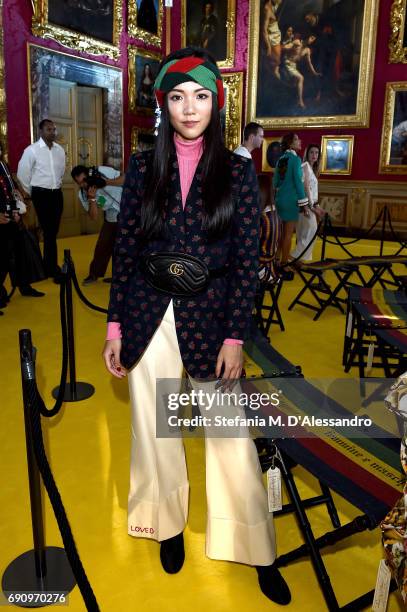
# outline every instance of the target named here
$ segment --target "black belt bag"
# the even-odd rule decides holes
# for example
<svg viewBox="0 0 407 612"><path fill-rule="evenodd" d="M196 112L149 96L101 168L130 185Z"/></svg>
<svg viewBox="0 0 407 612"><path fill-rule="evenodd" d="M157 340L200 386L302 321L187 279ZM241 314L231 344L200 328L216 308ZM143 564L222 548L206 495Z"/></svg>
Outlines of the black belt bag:
<svg viewBox="0 0 407 612"><path fill-rule="evenodd" d="M219 278L226 275L228 269L227 265L219 269L210 270L204 262L193 256L185 253L171 252L161 252L159 253L151 253L140 258L140 265L142 273L147 283L154 288L160 291L173 296L190 297L203 292L208 286L211 278Z"/></svg>

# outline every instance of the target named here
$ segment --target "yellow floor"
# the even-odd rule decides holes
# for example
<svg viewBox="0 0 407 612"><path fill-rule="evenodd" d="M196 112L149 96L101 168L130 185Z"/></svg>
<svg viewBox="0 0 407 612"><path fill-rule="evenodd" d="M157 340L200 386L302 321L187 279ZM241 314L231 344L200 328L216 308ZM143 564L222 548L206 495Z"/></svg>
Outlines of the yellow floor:
<svg viewBox="0 0 407 612"><path fill-rule="evenodd" d="M201 440L186 440L186 447L191 489L190 518L185 535L186 561L183 570L176 576L165 575L160 565L158 545L154 542L130 537L126 532L126 509L129 455L129 412L126 382L116 381L105 372L101 357L105 328L105 316L92 311L75 299L76 350L78 379L92 383L96 388L95 396L86 401L65 405L57 417L42 421L54 474L63 499L83 564L102 610L111 612L136 610L152 612L212 610L210 612L253 611L259 612L281 609L265 598L258 588L255 570L246 566L206 559L204 552L205 510L203 445ZM32 547L23 422L18 344L18 329L30 327L38 353L37 375L41 391L49 407L52 403L50 392L59 380L61 357L57 286L48 281L35 285L46 292L46 298L32 300L16 294L0 319L1 341L0 365L1 379L1 408L0 413L2 484L0 491L0 573L17 556ZM341 365L341 349L344 330L344 316L330 308L318 322L312 322L312 312L299 308L287 313L287 306L300 286L296 280L285 284L280 302L286 329L284 333L276 329L271 330L271 343L295 364L301 364L306 376L343 376ZM324 558L341 605L373 587L381 551L379 530L354 537L324 552ZM309 561L300 561L282 570L292 592L292 603L286 609L317 612L326 608ZM94 235L60 240L58 249L71 248L79 279L85 276L95 240ZM302 543L293 517L278 517L276 521L278 552L283 553ZM327 512L319 507L308 512L315 532L318 536L330 528ZM48 502L46 502L46 537L48 545L60 545L60 536ZM109 286L100 282L85 289L92 302L106 306ZM298 466L294 471L302 494L307 495L317 491L315 481ZM356 508L335 495L341 521L345 523L361 513ZM70 596L69 609L76 612L86 609L76 587ZM365 242L352 249L359 254L377 254L377 244ZM397 596L392 594L388 609L393 612L402 609ZM329 256L340 255L335 247L329 247ZM394 253L394 245L388 245L386 252Z"/></svg>

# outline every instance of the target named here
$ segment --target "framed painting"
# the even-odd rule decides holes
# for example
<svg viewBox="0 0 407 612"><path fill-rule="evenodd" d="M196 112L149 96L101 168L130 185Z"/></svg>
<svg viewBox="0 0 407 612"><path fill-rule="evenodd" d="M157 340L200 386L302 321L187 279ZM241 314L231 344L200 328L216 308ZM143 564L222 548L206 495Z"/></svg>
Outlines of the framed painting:
<svg viewBox="0 0 407 612"><path fill-rule="evenodd" d="M128 31L129 35L151 45L161 47L162 39L163 11L163 0L128 0Z"/></svg>
<svg viewBox="0 0 407 612"><path fill-rule="evenodd" d="M274 172L277 162L282 153L281 148L281 144L282 136L277 136L273 135L264 138L262 149L262 172Z"/></svg>
<svg viewBox="0 0 407 612"><path fill-rule="evenodd" d="M123 7L122 0L33 0L32 32L35 36L52 39L64 46L95 55L105 55L117 59L120 55L119 42L122 29L122 13Z"/></svg>
<svg viewBox="0 0 407 612"><path fill-rule="evenodd" d="M405 82L392 82L386 84L386 90L381 145L380 164L379 173L407 174L407 81Z"/></svg>
<svg viewBox="0 0 407 612"><path fill-rule="evenodd" d="M211 1L191 0L181 0L181 41L182 47L189 46L195 46L207 49L215 58L220 69L233 67L235 51L236 0L215 0Z"/></svg>
<svg viewBox="0 0 407 612"><path fill-rule="evenodd" d="M354 135L344 136L340 136L322 136L321 149L321 173L332 175L350 175L352 170Z"/></svg>
<svg viewBox="0 0 407 612"><path fill-rule="evenodd" d="M129 79L128 84L129 110L134 113L146 115L153 115L156 105L153 88L154 82L158 72L158 68L161 60L160 54L150 51L142 50L129 45L128 53L129 63Z"/></svg>
<svg viewBox="0 0 407 612"><path fill-rule="evenodd" d="M242 116L243 80L243 72L235 72L237 73L222 74L225 93L225 105L221 112L221 121L225 144L226 147L233 150L240 144L240 139Z"/></svg>
<svg viewBox="0 0 407 612"><path fill-rule="evenodd" d="M131 133L131 152L134 153L147 150L154 148L155 141L154 128L146 128L134 126L133 125Z"/></svg>
<svg viewBox="0 0 407 612"><path fill-rule="evenodd" d="M407 33L406 22L407 0L393 0L390 17L391 34L389 42L389 46L390 52L389 61L393 63L407 63Z"/></svg>
<svg viewBox="0 0 407 612"><path fill-rule="evenodd" d="M250 0L250 46L248 90L247 121L256 121L266 129L289 128L341 127L350 126L367 127L369 122L376 39L378 4L377 0L325 0L309 0L302 2L295 0Z"/></svg>

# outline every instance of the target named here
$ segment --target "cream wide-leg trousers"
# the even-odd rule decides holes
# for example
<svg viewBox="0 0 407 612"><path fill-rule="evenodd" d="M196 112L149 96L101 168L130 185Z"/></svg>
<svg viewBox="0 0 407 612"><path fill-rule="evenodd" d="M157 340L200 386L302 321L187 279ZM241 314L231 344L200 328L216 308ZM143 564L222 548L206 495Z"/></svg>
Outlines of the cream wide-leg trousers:
<svg viewBox="0 0 407 612"><path fill-rule="evenodd" d="M187 522L189 486L182 438L156 438L156 412L167 407L156 405L156 379L181 379L183 367L176 334L172 300L160 325L139 361L128 374L132 412L132 434L129 499L128 504L128 531L130 535L149 538L161 541L172 537L183 531ZM206 461L206 486L208 511L206 541L206 553L209 558L234 561L251 565L271 565L275 558L275 539L272 513L268 512L267 494L263 485L261 469L253 440L244 432L245 437L227 438L205 437ZM215 384L190 379L192 387L196 390Z"/></svg>

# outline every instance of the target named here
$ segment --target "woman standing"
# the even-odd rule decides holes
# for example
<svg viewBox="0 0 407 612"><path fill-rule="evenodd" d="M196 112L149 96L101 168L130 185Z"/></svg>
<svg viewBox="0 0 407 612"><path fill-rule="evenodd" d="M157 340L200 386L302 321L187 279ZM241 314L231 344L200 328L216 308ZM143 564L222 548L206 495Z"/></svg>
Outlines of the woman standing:
<svg viewBox="0 0 407 612"><path fill-rule="evenodd" d="M317 230L319 219L324 216L324 210L318 204L318 179L320 167L320 146L311 143L307 148L304 155L304 162L302 165L304 180L304 186L311 212L310 216L300 215L296 227L296 246L290 255L294 260L301 255L301 260L308 261L312 260L312 254L315 240L310 244ZM309 243L309 248L305 249Z"/></svg>
<svg viewBox="0 0 407 612"><path fill-rule="evenodd" d="M305 193L302 172L301 161L297 153L301 148L301 142L297 134L293 133L289 133L283 136L281 143L282 155L278 160L273 179L273 185L276 190L276 196L275 200L278 213L283 223L283 232L281 252L281 269L282 277L286 280L292 280L294 275L292 270L288 266L288 258L291 247L291 242L294 229L299 217L299 214L309 216L308 199Z"/></svg>
<svg viewBox="0 0 407 612"><path fill-rule="evenodd" d="M108 372L121 379L128 372L132 410L132 439L128 526L129 534L159 540L162 566L169 573L178 573L184 562L183 532L186 526L189 488L182 440L178 438L161 438L156 435L156 417L162 419L166 412L165 395L156 392L156 379L180 379L184 366L194 391L205 389L213 394L218 387L228 388L238 381L242 368L242 344L248 335L257 281L259 215L256 177L252 161L233 154L222 143L219 111L225 103L221 75L211 55L205 51L188 48L171 54L163 61L155 83L155 93L162 111L155 149L133 155L125 181L118 227L108 319L108 336L103 354ZM240 437L213 437L205 431L208 512L206 553L210 558L229 560L256 566L261 590L271 600L284 604L290 601L289 589L274 564L275 550L272 515L268 513L267 498L253 441L240 430ZM201 413L205 415L205 405L198 399Z"/></svg>

